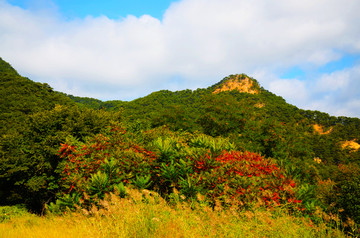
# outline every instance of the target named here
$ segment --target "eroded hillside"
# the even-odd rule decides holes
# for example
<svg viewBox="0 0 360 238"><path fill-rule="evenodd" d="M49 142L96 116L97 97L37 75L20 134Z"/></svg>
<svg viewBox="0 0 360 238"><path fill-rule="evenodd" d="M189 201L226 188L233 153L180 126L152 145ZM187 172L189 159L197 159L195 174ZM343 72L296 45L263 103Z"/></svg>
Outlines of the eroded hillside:
<svg viewBox="0 0 360 238"><path fill-rule="evenodd" d="M246 75L242 74L238 75L234 75L227 78L220 83L215 89L213 93L217 93L227 91L238 90L236 91L243 92L253 94L258 94L260 90L259 91L259 86L257 82Z"/></svg>

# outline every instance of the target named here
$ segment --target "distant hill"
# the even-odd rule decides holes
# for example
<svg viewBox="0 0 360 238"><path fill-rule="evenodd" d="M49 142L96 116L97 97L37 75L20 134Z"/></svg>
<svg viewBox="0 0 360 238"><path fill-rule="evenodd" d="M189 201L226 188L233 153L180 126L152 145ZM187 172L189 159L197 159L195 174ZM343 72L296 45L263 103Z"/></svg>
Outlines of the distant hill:
<svg viewBox="0 0 360 238"><path fill-rule="evenodd" d="M23 122L25 116L37 112L54 108L55 104L64 105L74 105L74 103L67 97L56 92L46 83L37 83L27 78L20 76L17 72L11 65L0 58L0 129L0 133L15 127L17 123Z"/></svg>
<svg viewBox="0 0 360 238"><path fill-rule="evenodd" d="M192 90L175 91L163 90L152 93L144 97L128 102L117 100L103 102L97 99L76 97L68 95L73 101L86 107L114 111L121 111L126 121L136 123L143 127L155 127L165 125L174 130L201 131L213 136L227 136L231 134L239 134L248 127L254 126L254 131L268 124L273 125L280 125L281 130L294 130L301 134L326 136L333 142L332 148L340 151L341 145L350 140L360 144L360 118L336 117L320 111L302 110L293 105L287 103L283 98L272 93L265 89L254 79L244 74L239 74L226 77L217 83L207 88ZM316 154L323 157L333 158L338 154L329 151L324 154L324 150L319 150ZM319 126L324 130L332 129L327 133L318 133ZM255 149L263 154L265 149ZM271 156L272 152L264 154Z"/></svg>

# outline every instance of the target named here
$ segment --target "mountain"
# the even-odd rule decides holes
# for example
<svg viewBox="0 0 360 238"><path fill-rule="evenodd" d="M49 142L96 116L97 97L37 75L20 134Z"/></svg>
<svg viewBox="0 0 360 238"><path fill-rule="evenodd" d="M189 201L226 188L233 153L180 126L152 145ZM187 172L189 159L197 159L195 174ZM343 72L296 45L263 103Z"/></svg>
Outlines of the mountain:
<svg viewBox="0 0 360 238"><path fill-rule="evenodd" d="M119 101L111 101L103 102L98 99L77 97L56 92L47 84L36 83L27 78L21 76L4 60L0 59L0 82L1 86L0 111L1 118L0 131L4 132L16 127L17 123L24 122L24 117L34 113L53 109L55 105L79 106L94 109L105 109L109 111L121 111L123 120L130 124L136 124L138 128L152 128L165 125L172 130L185 130L190 132L201 131L212 136L228 136L242 134L237 140L245 140L252 139L248 132L251 126L258 134L265 135L269 129L264 127L273 127L285 133L290 130L307 135L299 137L303 139L309 137L307 133L311 132L311 137L322 136L331 138L337 151L342 151L346 148L357 148L355 144L359 144L360 131L356 128L360 128L359 118L336 117L317 111L303 110L289 104L282 98L262 88L256 80L244 74L232 75L226 77L218 83L204 89L175 91L162 90L129 102ZM244 147L269 156L274 156L270 149L271 143L253 143L251 147L243 141ZM315 156L326 157L330 160L339 160L334 158L334 153L327 152L325 156L324 151L318 150ZM319 128L330 133L322 133Z"/></svg>
<svg viewBox="0 0 360 238"><path fill-rule="evenodd" d="M318 157L327 168L323 167L315 173L320 173L323 178L331 178L330 170L342 163L346 164L350 162L360 163L360 152L358 148L360 141L360 118L336 117L318 111L302 110L288 103L282 98L261 87L256 80L244 74L227 76L218 83L203 89L175 91L162 90L129 102L117 101L100 102L98 107L113 111L121 111L124 121L138 130L145 130L162 126L167 126L170 130L194 132L199 131L208 135L228 137L239 145L242 149L260 153L268 157L272 157L281 160L294 160L299 166L303 163L311 163ZM303 174L310 179L312 174Z"/></svg>
<svg viewBox="0 0 360 238"><path fill-rule="evenodd" d="M275 160L290 174L302 183L301 188L298 192L310 210L318 206L331 213L338 213L344 211L339 215L346 220L348 216L360 223L360 210L353 207L360 205L360 183L360 129L360 118L336 117L318 111L302 110L288 103L282 98L261 87L256 80L244 74L227 76L218 83L207 88L194 90L171 91L165 90L154 92L147 96L129 102L111 101L99 103L101 108L122 112L123 121L133 133L144 136L157 128L164 127L171 131L194 134L203 133L216 138L225 138L235 145L238 150L256 152Z"/></svg>
<svg viewBox="0 0 360 238"><path fill-rule="evenodd" d="M129 102L111 101L100 103L100 107L109 110L122 111L124 121L138 130L145 130L162 126L167 126L170 130L194 132L198 131L215 137L220 136L229 138L244 150L256 152L284 161L291 161L298 168L294 170L303 170L304 164L311 164L315 161L322 161L314 171L301 174L310 180L315 179L314 172L325 180L336 175L332 172L341 164L355 163L360 165L360 151L357 147L360 143L360 118L335 117L319 111L302 110L288 103L282 98L261 87L256 80L244 74L227 76L218 83L204 89L175 91L162 90Z"/></svg>
<svg viewBox="0 0 360 238"><path fill-rule="evenodd" d="M324 161L333 161L354 160L359 157L357 146L360 142L360 118L335 117L319 111L303 110L289 104L282 98L261 87L258 81L244 74L227 76L218 83L206 88L194 90L171 91L165 90L154 92L149 95L129 102L119 101L110 101L104 102L94 99L75 97L70 96L74 101L84 106L88 106L92 108L101 108L113 111L121 111L124 119L128 123L136 124L138 128L146 129L166 125L172 130L183 130L191 132L200 131L212 136L233 136L235 140L243 144L244 149L259 152L269 157L278 156L284 157L295 156L291 153L309 158L320 157ZM287 152L279 155L274 146L277 142L271 140L285 141L287 136L298 134L297 142L302 141L306 146L299 148L294 145L283 145L292 150L305 150L302 152ZM281 135L277 135L277 139L269 135L273 130L277 130ZM346 149L351 149L356 153L344 154ZM286 144L295 143L295 139L286 140ZM264 141L266 137L272 137L268 141ZM235 137L235 136L241 134L241 137ZM253 143L248 143L249 139Z"/></svg>
<svg viewBox="0 0 360 238"><path fill-rule="evenodd" d="M354 203L360 207L360 118L336 117L318 111L302 110L288 103L282 98L266 90L254 79L244 74L229 75L219 82L207 88L177 91L161 90L129 102L117 100L104 102L97 99L77 97L54 91L49 85L35 82L21 76L6 62L0 59L0 204L24 203L34 211L40 212L46 204L59 198L72 188L64 185L62 181L66 165L71 167L73 159L65 160L72 153L79 153L87 148L92 148L94 153L99 153L96 158L83 154L77 154L78 158L82 156L98 169L106 156L113 152L113 160L129 156L140 163L146 157L151 163L157 155L158 164L156 173L152 171L151 179L158 181L158 175L166 172L165 180L173 177L183 186L190 186L187 182L188 176L184 171L184 177L178 178L176 168L189 162L195 156L205 156L203 151L210 151L216 158L222 150L232 150L260 154L275 163L300 184L297 194L310 209L320 206L328 212L345 210L341 215L345 222L348 216L360 223L360 209L352 209ZM138 176L130 173L128 182L134 179L133 184L148 184L149 174ZM115 132L119 132L114 143L114 151L109 148L101 155L101 143L107 146ZM161 191L166 197L171 195L171 182L167 188ZM87 179L92 178L95 182L95 175L86 174ZM108 161L113 166L121 166ZM131 170L125 163L121 165ZM66 155L59 155L60 150ZM173 161L167 164L166 159Z"/></svg>

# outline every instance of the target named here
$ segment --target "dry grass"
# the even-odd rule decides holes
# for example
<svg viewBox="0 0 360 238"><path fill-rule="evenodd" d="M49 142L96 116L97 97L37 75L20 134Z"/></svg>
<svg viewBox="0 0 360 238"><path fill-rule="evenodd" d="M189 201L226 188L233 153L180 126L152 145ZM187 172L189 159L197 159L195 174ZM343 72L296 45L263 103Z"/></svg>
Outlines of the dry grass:
<svg viewBox="0 0 360 238"><path fill-rule="evenodd" d="M66 214L62 216L49 215L45 217L38 217L31 215L16 217L0 224L0 237L38 237L55 238L62 237L84 237L88 238L107 237L233 237L345 237L341 231L328 228L323 224L316 226L306 219L291 216L282 211L277 212L264 210L246 211L240 212L233 209L212 209L199 203L198 208L192 209L187 205L179 203L174 207L170 206L156 194L146 191L129 190L130 198L121 199L114 195L110 195L102 204L102 209L93 208L89 211L82 211Z"/></svg>

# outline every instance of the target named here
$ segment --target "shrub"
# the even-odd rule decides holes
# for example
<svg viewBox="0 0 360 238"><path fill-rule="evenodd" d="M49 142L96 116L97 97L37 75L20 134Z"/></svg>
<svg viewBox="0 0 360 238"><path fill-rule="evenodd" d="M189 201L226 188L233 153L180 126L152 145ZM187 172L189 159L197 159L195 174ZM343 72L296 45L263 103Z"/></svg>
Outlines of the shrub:
<svg viewBox="0 0 360 238"><path fill-rule="evenodd" d="M296 198L295 193L296 189L296 185L294 181L288 177L284 177L284 173L271 159L266 159L258 154L247 152L243 153L238 151L228 152L224 151L223 153L215 158L207 155L194 160L194 172L193 176L199 179L198 185L215 204L215 200L219 199L225 204L231 205L236 204L241 207L245 207L254 204L270 207L285 204L290 204L298 207L302 201Z"/></svg>
<svg viewBox="0 0 360 238"><path fill-rule="evenodd" d="M240 207L248 207L256 204L261 206L270 207L286 204L293 208L304 209L300 205L302 201L296 197L297 186L294 181L270 159L265 158L255 153L235 151L234 146L225 139L201 135L195 135L184 140L175 135L161 136L149 143L156 153L154 153L133 142L124 129L115 127L110 129L106 134L99 134L84 144L75 146L67 144L63 144L59 152L62 157L68 159L63 171L62 186L64 194L76 193L80 195L81 205L89 208L106 194L117 190L122 198L126 196L124 184L128 186L133 186L139 189L147 189L154 190L165 198L171 199L173 191L179 191L183 200L192 201L203 195L214 205L217 201L221 201L224 206L236 205Z"/></svg>

